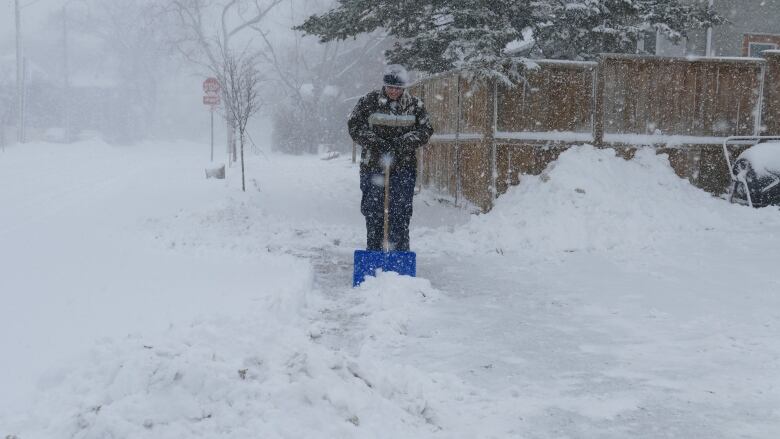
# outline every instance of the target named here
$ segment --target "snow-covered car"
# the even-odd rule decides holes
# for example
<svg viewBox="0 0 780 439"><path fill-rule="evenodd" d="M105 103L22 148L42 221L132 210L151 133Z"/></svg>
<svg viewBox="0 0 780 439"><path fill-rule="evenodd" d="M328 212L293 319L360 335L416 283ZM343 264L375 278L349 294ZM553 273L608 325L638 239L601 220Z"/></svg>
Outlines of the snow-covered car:
<svg viewBox="0 0 780 439"><path fill-rule="evenodd" d="M731 201L755 207L763 207L771 205L780 205L780 141L771 141L773 142L760 143L750 147L741 153L734 162L732 169L733 182L731 190Z"/></svg>

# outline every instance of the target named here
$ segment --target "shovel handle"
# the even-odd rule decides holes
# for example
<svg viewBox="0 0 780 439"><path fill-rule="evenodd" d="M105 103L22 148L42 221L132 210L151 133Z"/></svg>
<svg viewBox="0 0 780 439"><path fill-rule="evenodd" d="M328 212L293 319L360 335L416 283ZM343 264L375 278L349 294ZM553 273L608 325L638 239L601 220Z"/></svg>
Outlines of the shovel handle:
<svg viewBox="0 0 780 439"><path fill-rule="evenodd" d="M390 166L389 159L385 165L384 172L384 187L385 191L384 198L384 213L383 236L383 252L389 252L389 203L390 181Z"/></svg>

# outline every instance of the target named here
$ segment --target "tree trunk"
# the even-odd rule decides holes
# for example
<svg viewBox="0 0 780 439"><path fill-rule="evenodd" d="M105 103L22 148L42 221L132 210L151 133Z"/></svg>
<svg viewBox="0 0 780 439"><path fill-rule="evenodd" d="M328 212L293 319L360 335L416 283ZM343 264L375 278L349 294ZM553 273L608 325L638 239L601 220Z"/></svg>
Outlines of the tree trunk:
<svg viewBox="0 0 780 439"><path fill-rule="evenodd" d="M24 143L24 84L24 73L21 36L21 7L18 0L15 0L15 12L16 34L16 64L17 70L16 74L17 96L17 142Z"/></svg>
<svg viewBox="0 0 780 439"><path fill-rule="evenodd" d="M231 147L232 155L231 159L234 164L237 160L237 147L236 132L236 128L234 124L231 128Z"/></svg>
<svg viewBox="0 0 780 439"><path fill-rule="evenodd" d="M244 153L244 139L245 137L244 130L239 130L240 144L241 167L242 183L242 191L246 192L245 185L245 176Z"/></svg>
<svg viewBox="0 0 780 439"><path fill-rule="evenodd" d="M228 161L235 163L237 159L236 137L235 132L236 130L235 125L235 121L228 111L226 118L227 151L228 157Z"/></svg>

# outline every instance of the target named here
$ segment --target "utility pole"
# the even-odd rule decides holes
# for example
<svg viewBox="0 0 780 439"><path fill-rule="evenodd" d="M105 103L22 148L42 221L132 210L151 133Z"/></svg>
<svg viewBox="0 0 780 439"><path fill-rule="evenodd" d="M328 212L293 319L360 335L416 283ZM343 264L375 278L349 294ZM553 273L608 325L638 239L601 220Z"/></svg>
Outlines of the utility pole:
<svg viewBox="0 0 780 439"><path fill-rule="evenodd" d="M706 41L705 56L710 57L715 56L712 43L713 35L713 28L711 24L707 29L706 36ZM708 7L713 10L714 4L714 0L708 0Z"/></svg>
<svg viewBox="0 0 780 439"><path fill-rule="evenodd" d="M18 0L15 0L15 12L16 34L16 55L17 73L16 77L17 83L17 139L18 143L24 143L24 80L23 76L24 74L22 52L21 29L21 7Z"/></svg>
<svg viewBox="0 0 780 439"><path fill-rule="evenodd" d="M68 42L68 30L67 3L62 7L63 27L63 100L62 107L64 122L64 141L69 143L70 141L71 124L70 111L70 98L69 67Z"/></svg>

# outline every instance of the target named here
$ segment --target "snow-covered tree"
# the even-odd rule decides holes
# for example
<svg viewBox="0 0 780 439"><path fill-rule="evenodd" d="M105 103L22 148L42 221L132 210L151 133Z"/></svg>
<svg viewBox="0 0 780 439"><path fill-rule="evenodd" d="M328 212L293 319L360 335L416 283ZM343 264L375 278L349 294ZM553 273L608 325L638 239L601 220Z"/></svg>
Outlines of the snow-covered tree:
<svg viewBox="0 0 780 439"><path fill-rule="evenodd" d="M538 3L534 13L538 18L534 28L534 37L538 54L544 58L586 60L595 58L599 53L646 53L640 42L648 37L654 39L657 32L676 42L685 36L687 30L705 28L711 25L724 23L724 19L701 3L681 2L677 0L555 0Z"/></svg>
<svg viewBox="0 0 780 439"><path fill-rule="evenodd" d="M387 0L338 0L338 5L325 13L311 16L296 28L320 37L322 42L345 39L381 29L397 40L386 54L389 61L404 64L415 70L434 73L456 68L497 73L496 67L506 61L505 50L508 44L523 40L525 35L532 34L538 51L549 57L584 59L594 58L601 52L635 52L637 39L649 31L659 30L674 39L685 35L686 30L718 23L721 19L704 4L690 4L675 0Z"/></svg>
<svg viewBox="0 0 780 439"><path fill-rule="evenodd" d="M530 1L502 0L414 0L339 0L337 7L323 14L311 16L297 28L310 34L319 36L322 42L345 39L382 29L397 40L386 53L389 62L403 64L414 70L429 72L440 72L454 68L491 66L501 61L504 49L508 43L522 38L523 30L534 25L533 7Z"/></svg>

